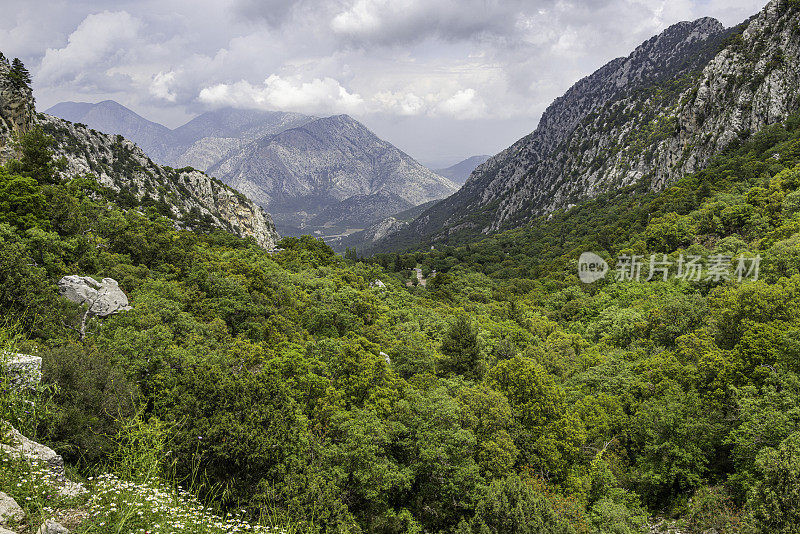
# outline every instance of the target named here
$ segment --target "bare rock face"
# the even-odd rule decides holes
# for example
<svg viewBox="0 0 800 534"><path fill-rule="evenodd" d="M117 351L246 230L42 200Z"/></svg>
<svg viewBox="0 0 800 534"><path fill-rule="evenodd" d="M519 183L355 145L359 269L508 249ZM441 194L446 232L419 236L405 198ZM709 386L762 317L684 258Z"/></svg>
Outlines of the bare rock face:
<svg viewBox="0 0 800 534"><path fill-rule="evenodd" d="M104 278L100 283L90 277L73 275L63 277L58 283L59 291L62 296L74 303L81 305L85 304L89 306L89 313L96 316L103 317L132 309L128 304L127 297L114 279Z"/></svg>
<svg viewBox="0 0 800 534"><path fill-rule="evenodd" d="M8 525L11 523L19 523L24 519L25 515L22 509L13 498L2 492L0 492L0 524L4 525Z"/></svg>

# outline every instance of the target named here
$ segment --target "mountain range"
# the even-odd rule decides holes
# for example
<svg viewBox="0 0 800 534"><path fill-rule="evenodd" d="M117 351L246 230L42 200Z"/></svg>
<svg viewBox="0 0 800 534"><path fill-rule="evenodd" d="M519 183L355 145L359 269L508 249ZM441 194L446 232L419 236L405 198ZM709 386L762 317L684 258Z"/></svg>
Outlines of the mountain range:
<svg viewBox="0 0 800 534"><path fill-rule="evenodd" d="M773 0L758 14L732 29L711 18L678 23L640 45L630 56L615 59L577 83L547 108L536 130L478 167L458 192L421 213L414 221L384 239L374 250L395 250L418 242L452 242L523 226L541 216L572 207L603 192L643 181L657 191L684 175L699 169L727 147L733 146L769 125L785 120L800 102L800 37L797 11L791 2Z"/></svg>
<svg viewBox="0 0 800 534"><path fill-rule="evenodd" d="M361 123L346 115L316 117L284 112L224 109L204 113L174 130L148 120L113 100L96 104L65 102L48 109L46 113L108 133L121 135L137 143L154 161L176 168L192 167L213 175L242 192L272 214L281 233L292 235L307 233L328 237L359 230L392 214L450 195L458 189L458 185L428 169L389 143L379 138Z"/></svg>

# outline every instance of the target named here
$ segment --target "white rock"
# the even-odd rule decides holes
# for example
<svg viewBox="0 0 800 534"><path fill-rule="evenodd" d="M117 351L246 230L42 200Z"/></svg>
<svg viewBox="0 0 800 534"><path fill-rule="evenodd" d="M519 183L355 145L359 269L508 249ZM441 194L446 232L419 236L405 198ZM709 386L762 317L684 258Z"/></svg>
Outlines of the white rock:
<svg viewBox="0 0 800 534"><path fill-rule="evenodd" d="M91 305L97 297L100 287L100 283L90 277L73 275L62 277L58 283L59 291L62 296L74 303L79 304L87 304Z"/></svg>
<svg viewBox="0 0 800 534"><path fill-rule="evenodd" d="M126 294L120 289L116 280L109 278L104 278L102 282L98 282L89 277L73 275L63 277L58 283L59 291L61 295L74 303L89 306L89 310L92 315L103 317L131 309Z"/></svg>
<svg viewBox="0 0 800 534"><path fill-rule="evenodd" d="M128 299L115 280L110 278L104 278L100 287L96 298L92 304L90 310L92 314L102 317L123 311L128 311L132 308L128 304Z"/></svg>
<svg viewBox="0 0 800 534"><path fill-rule="evenodd" d="M40 526L36 533L37 534L67 534L70 532L64 527L58 523L53 520L48 519Z"/></svg>
<svg viewBox="0 0 800 534"><path fill-rule="evenodd" d="M38 356L5 352L0 351L0 359L5 365L6 371L8 372L12 385L16 387L35 387L41 380L41 368L42 358Z"/></svg>
<svg viewBox="0 0 800 534"><path fill-rule="evenodd" d="M25 514L21 507L17 504L15 500L8 495L0 491L0 524L8 525L11 522L20 523L24 518Z"/></svg>
<svg viewBox="0 0 800 534"><path fill-rule="evenodd" d="M12 427L7 439L11 444L0 444L0 449L6 452L13 458L22 458L40 464L50 472L60 477L65 476L65 472L63 459L54 451L50 448L46 446L33 441L24 436Z"/></svg>

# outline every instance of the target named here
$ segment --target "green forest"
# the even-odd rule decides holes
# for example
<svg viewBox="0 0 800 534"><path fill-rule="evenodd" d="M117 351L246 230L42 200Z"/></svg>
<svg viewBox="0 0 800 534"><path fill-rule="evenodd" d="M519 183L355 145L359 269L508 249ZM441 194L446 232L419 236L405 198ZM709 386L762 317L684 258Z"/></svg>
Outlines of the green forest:
<svg viewBox="0 0 800 534"><path fill-rule="evenodd" d="M18 158L0 169L0 338L7 348L43 357L43 380L32 405L4 394L0 417L63 455L74 475L89 483L107 471L133 479L146 475L171 486L189 488L219 515L240 510L247 519L291 533L631 533L644 531L653 518L665 518L691 531L796 533L800 513L800 117L726 148L707 168L655 193L646 182L610 193L527 226L477 241L364 258L336 255L324 242L308 237L282 239L276 252L220 231L187 230L152 205L121 206L115 193L87 175L61 179L44 133L36 130L22 137ZM617 256L761 257L759 279L617 281L612 277ZM132 311L88 322L83 340L79 329L84 310L59 297L56 281L71 274L114 278L129 297ZM606 280L584 285L578 278L578 256L595 250L612 265ZM105 523L87 521L86 532L119 532L136 522L118 511ZM7 468L0 471L0 489L24 501ZM424 286L411 276L417 265L428 280Z"/></svg>

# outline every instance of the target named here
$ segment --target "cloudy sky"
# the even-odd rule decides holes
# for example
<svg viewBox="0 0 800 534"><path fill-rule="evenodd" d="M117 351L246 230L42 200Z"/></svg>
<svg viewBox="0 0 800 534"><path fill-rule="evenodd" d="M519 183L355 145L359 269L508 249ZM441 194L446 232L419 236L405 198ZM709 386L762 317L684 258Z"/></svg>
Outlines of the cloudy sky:
<svg viewBox="0 0 800 534"><path fill-rule="evenodd" d="M638 44L676 22L712 15L730 27L760 10L767 0L298 0L292 2L277 0L3 0L0 21L0 52L23 59L33 73L35 94L41 111L63 100L84 101L116 100L150 119L174 128L202 111L224 106L295 111L316 115L350 113L382 136L426 164L438 167L478 153L494 154L534 129L544 108L579 79L616 57L626 55Z"/></svg>

